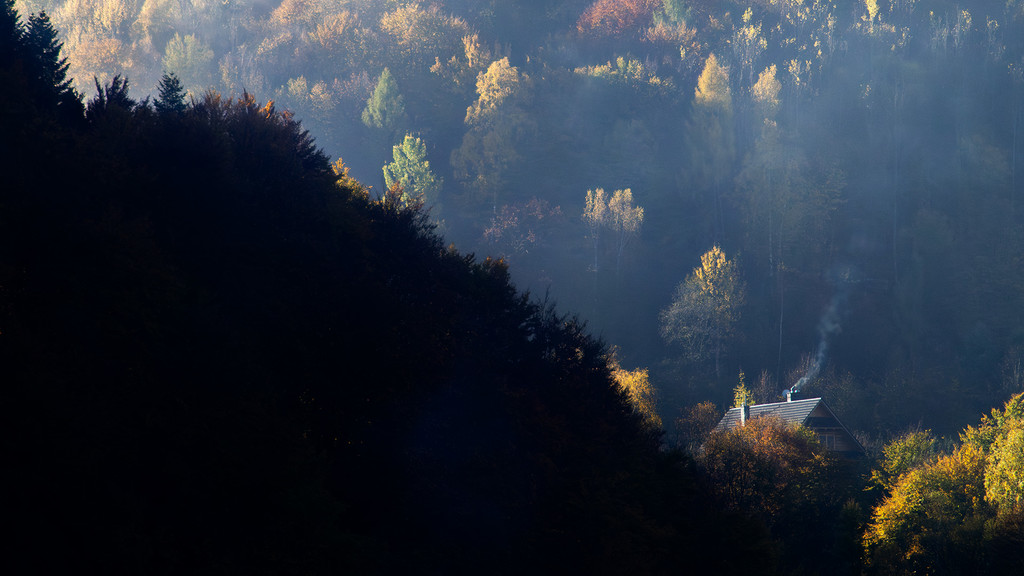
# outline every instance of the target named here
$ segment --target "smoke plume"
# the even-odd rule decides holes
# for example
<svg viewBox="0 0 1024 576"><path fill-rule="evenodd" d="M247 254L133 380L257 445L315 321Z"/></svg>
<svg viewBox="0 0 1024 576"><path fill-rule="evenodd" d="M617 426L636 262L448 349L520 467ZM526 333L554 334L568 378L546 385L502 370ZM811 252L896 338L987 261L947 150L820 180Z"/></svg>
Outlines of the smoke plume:
<svg viewBox="0 0 1024 576"><path fill-rule="evenodd" d="M819 342L811 365L805 374L791 388L791 392L796 392L803 386L817 377L826 360L831 336L835 334L841 330L840 319L840 313L845 294L841 292L834 295L828 307L825 311L818 324Z"/></svg>

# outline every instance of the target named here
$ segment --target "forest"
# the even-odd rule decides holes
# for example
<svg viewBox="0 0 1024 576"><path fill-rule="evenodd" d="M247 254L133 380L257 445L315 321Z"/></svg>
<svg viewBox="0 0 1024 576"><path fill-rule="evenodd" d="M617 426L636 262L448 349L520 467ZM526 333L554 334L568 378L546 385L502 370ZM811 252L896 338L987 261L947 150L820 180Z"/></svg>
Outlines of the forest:
<svg viewBox="0 0 1024 576"><path fill-rule="evenodd" d="M119 75L139 97L154 96L163 73L173 73L197 102L210 90L226 95L249 93L295 115L329 157L343 160L352 177L378 192L401 180L409 198L422 198L440 235L463 251L504 259L516 285L584 318L590 331L616 347L624 366L649 369L667 430L686 407L709 399L724 408L741 371L767 402L812 371L808 392L828 398L851 427L874 439L918 424L949 436L1024 387L1024 264L1017 174L1024 79L1024 3L908 0L752 0L746 3L687 0L436 1L376 0L193 1L147 0L16 0L20 14L47 13L59 33L75 90L86 96ZM683 334L675 321L687 279L715 246L733 263L743 298L716 316L703 334ZM588 195L603 191L605 205L621 190L617 211L588 209Z"/></svg>
<svg viewBox="0 0 1024 576"><path fill-rule="evenodd" d="M1016 197L1017 134L1024 102L1024 2L751 0L747 3L669 0L336 1L5 0L0 29L0 161L7 177L0 198L0 356L13 391L7 403L20 555L30 573L89 568L126 573L662 573L867 574L1012 573L1024 565L1024 231ZM709 432L729 406L774 401L794 385L804 397L822 396L867 450L861 461L838 459L809 431L766 418L729 432Z"/></svg>

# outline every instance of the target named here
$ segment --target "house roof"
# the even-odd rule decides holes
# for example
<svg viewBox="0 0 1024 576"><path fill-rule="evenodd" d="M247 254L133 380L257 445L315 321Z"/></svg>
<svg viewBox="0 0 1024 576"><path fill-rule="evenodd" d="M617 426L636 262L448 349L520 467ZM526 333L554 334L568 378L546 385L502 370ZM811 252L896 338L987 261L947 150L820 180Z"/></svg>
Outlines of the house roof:
<svg viewBox="0 0 1024 576"><path fill-rule="evenodd" d="M856 451L863 452L863 448L860 443L839 420L821 398L806 399L755 405L748 406L747 420L767 416L775 416L788 423L807 427L820 433L825 430L830 430L841 433L848 438L851 446L856 447ZM724 431L739 427L741 423L740 413L741 407L728 410L713 431Z"/></svg>
<svg viewBox="0 0 1024 576"><path fill-rule="evenodd" d="M800 425L804 425L810 415L822 402L821 398L794 400L793 401L754 405L747 407L749 411L747 417L751 419L769 415L777 417L789 423ZM729 409L715 428L716 431L732 429L740 425L740 407Z"/></svg>

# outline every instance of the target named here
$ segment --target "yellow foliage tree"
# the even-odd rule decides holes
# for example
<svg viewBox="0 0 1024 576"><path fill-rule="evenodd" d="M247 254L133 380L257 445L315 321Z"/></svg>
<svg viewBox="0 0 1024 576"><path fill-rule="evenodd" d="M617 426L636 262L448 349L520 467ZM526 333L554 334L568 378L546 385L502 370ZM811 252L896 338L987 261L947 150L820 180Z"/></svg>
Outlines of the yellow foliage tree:
<svg viewBox="0 0 1024 576"><path fill-rule="evenodd" d="M739 274L735 261L727 259L720 247L715 246L701 257L701 264L677 287L671 305L660 313L662 336L669 342L681 342L689 356L697 360L702 360L710 355L714 357L716 377L720 377L720 357L726 343L731 336L745 298L745 286Z"/></svg>
<svg viewBox="0 0 1024 576"><path fill-rule="evenodd" d="M490 64L487 69L478 74L476 84L478 99L467 109L465 120L468 129L459 148L453 151L451 159L453 170L458 179L470 182L485 197L490 197L493 213L497 214L497 199L499 191L504 185L504 177L509 169L520 157L516 150L522 139L532 132L533 122L518 104L528 96L527 86L529 78L515 67L510 65L507 56Z"/></svg>
<svg viewBox="0 0 1024 576"><path fill-rule="evenodd" d="M623 190L616 190L608 203L609 219L609 224L616 238L616 273L620 271L622 253L629 242L638 235L644 218L644 208L634 204L631 189L627 188Z"/></svg>
<svg viewBox="0 0 1024 576"><path fill-rule="evenodd" d="M880 573L974 573L983 564L1016 568L1020 566L1021 529L1024 525L1024 481L1024 394L1017 394L1007 402L1003 410L995 409L975 427L967 427L961 435L962 444L952 454L929 458L931 441L917 432L887 447L883 466L903 471L883 476L892 486L891 492L874 510L863 539L865 557L872 571ZM907 470L908 464L896 455L911 455L918 465ZM989 573L1005 573L993 568Z"/></svg>
<svg viewBox="0 0 1024 576"><path fill-rule="evenodd" d="M869 564L880 569L895 568L906 573L937 573L942 566L956 565L950 545L956 541L977 542L981 540L986 509L984 484L985 456L977 447L967 444L955 452L907 473L897 482L890 496L874 509L870 523L864 537L864 547Z"/></svg>
<svg viewBox="0 0 1024 576"><path fill-rule="evenodd" d="M656 410L656 391L650 382L648 368L640 368L630 371L622 367L613 351L609 356L608 364L617 385L627 396L634 410L642 416L646 425L656 429L661 428L662 420Z"/></svg>
<svg viewBox="0 0 1024 576"><path fill-rule="evenodd" d="M586 193L585 207L582 218L588 229L594 248L594 258L593 271L598 271L599 267L598 259L600 231L607 224L609 212L604 189L599 187L595 190L588 189Z"/></svg>

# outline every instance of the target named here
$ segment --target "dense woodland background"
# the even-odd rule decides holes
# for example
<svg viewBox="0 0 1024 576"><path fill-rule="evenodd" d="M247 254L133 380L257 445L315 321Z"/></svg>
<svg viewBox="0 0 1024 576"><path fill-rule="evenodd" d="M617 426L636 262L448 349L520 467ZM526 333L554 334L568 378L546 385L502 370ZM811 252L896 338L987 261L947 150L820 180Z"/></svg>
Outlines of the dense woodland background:
<svg viewBox="0 0 1024 576"><path fill-rule="evenodd" d="M1020 566L1024 456L1021 223L1016 173L1024 62L1021 3L869 2L437 2L234 3L5 0L2 27L2 167L7 177L0 202L0 353L13 386L5 445L16 470L18 541L37 569L93 565L112 572L556 571L669 573L683 566L727 572L804 573L1004 573ZM821 394L870 449L863 464L835 461L811 435L769 422L709 439L707 431L738 391L765 402L799 381L805 394Z"/></svg>
<svg viewBox="0 0 1024 576"><path fill-rule="evenodd" d="M824 362L809 392L827 396L852 428L877 438L918 423L950 435L1024 386L1022 219L1018 177L1024 60L1024 2L758 0L746 3L673 0L453 1L286 0L282 2L123 0L17 0L22 14L46 11L61 36L75 87L87 96L119 74L139 97L156 94L162 73L173 72L197 101L211 88L227 96L245 91L295 114L329 156L343 159L353 177L379 191L386 188L382 167L395 161L395 144L409 182L408 166L430 162L417 187L444 237L464 251L507 259L516 284L585 317L592 331L615 346L625 367L649 367L667 428L684 407L707 399L727 406L740 371L762 390L760 400L773 400L820 359ZM705 252L717 245L737 264L747 296L717 354L694 355L662 337L660 314ZM583 217L587 190L628 190L645 214L639 231L621 248L612 229L597 241Z"/></svg>

